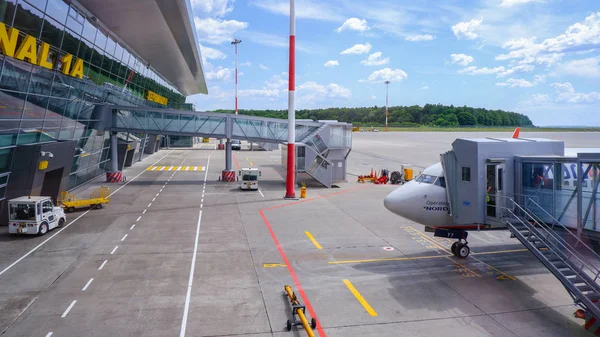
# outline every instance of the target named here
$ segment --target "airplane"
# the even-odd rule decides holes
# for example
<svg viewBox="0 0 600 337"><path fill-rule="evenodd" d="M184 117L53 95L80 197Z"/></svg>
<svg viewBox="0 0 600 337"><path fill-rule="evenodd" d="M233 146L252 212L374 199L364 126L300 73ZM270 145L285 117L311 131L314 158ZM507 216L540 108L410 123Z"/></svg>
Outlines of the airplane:
<svg viewBox="0 0 600 337"><path fill-rule="evenodd" d="M401 186L387 195L383 202L386 209L395 214L422 225L427 229L439 230L444 233L445 237L455 238L459 239L451 246L451 250L456 257L465 258L471 253L466 239L468 234L466 230L473 229L483 230L498 229L498 227L482 227L477 224L465 225L455 225L449 213L449 203L447 197L444 171L442 164L439 162L424 169L419 176ZM577 181L576 174L576 164L564 164L563 169L564 178L562 186L576 186ZM544 180L553 178L552 166L550 164L548 169L544 170L543 176ZM588 184L584 179L582 190L591 189L594 184ZM516 128L511 138L519 138L520 128ZM583 179L594 178L591 170Z"/></svg>

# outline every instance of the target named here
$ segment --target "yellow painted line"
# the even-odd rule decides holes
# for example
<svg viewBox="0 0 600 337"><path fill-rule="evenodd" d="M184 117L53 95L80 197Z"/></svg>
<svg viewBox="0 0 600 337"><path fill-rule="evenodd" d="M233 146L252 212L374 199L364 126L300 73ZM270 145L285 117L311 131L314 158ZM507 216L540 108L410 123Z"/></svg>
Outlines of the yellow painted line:
<svg viewBox="0 0 600 337"><path fill-rule="evenodd" d="M168 171L171 171L174 167L173 166L169 166Z"/></svg>
<svg viewBox="0 0 600 337"><path fill-rule="evenodd" d="M458 268L459 266L459 273L461 268L472 274L478 277L481 277L481 275L465 266L457 262L450 257L447 257L447 259L454 263Z"/></svg>
<svg viewBox="0 0 600 337"><path fill-rule="evenodd" d="M198 167L196 166L194 166L193 169L194 171L198 171Z"/></svg>
<svg viewBox="0 0 600 337"><path fill-rule="evenodd" d="M160 168L159 166L159 171L163 171L166 167L167 166L161 166Z"/></svg>
<svg viewBox="0 0 600 337"><path fill-rule="evenodd" d="M286 265L285 264L275 263L264 263L263 266L265 268L282 267L286 267Z"/></svg>
<svg viewBox="0 0 600 337"><path fill-rule="evenodd" d="M152 167L152 171L154 171L158 169L158 167Z"/></svg>
<svg viewBox="0 0 600 337"><path fill-rule="evenodd" d="M515 249L513 250L503 250L497 251L483 252L471 253L471 255L483 255L498 254L511 253L522 252L526 252L529 250L527 249Z"/></svg>
<svg viewBox="0 0 600 337"><path fill-rule="evenodd" d="M306 231L305 232L306 236L310 239L317 249L322 249L322 247L314 238L310 232Z"/></svg>
<svg viewBox="0 0 600 337"><path fill-rule="evenodd" d="M377 314L369 304L352 284L348 279L344 279L343 281L348 288L368 313L372 316L377 316Z"/></svg>
<svg viewBox="0 0 600 337"><path fill-rule="evenodd" d="M183 168L180 166L178 166L176 170L177 171L179 171Z"/></svg>
<svg viewBox="0 0 600 337"><path fill-rule="evenodd" d="M395 258L387 258L371 259L353 260L349 260L331 261L327 264L339 264L362 263L380 262L391 261L407 261L425 259L430 259L450 257L453 255L435 255L433 256L426 256L405 258L401 257Z"/></svg>
<svg viewBox="0 0 600 337"><path fill-rule="evenodd" d="M152 168L152 166L149 166L146 170L146 171L150 171Z"/></svg>

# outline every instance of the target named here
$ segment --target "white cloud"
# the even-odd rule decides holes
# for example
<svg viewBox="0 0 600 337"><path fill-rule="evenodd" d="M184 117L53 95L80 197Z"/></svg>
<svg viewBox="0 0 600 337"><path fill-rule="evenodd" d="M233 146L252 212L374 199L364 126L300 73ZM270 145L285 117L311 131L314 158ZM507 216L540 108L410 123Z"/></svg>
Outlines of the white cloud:
<svg viewBox="0 0 600 337"><path fill-rule="evenodd" d="M536 38L512 40L507 42L502 46L506 49L512 50L507 54L503 54L496 56L496 60L520 60L520 63L534 63L551 65L561 60L565 53L570 52L577 52L588 51L600 47L600 12L590 14L583 22L574 24L568 27L565 33L553 38L546 39L540 43L535 43Z"/></svg>
<svg viewBox="0 0 600 337"><path fill-rule="evenodd" d="M578 60L574 60L566 63L558 67L557 71L562 74L566 75L570 75L582 77L600 77L600 57L596 57L594 58L590 58Z"/></svg>
<svg viewBox="0 0 600 337"><path fill-rule="evenodd" d="M470 66L465 68L458 71L459 74L474 75L481 75L496 74L507 71L506 70L503 66L501 66L493 68L486 68L488 67L479 68L475 66Z"/></svg>
<svg viewBox="0 0 600 337"><path fill-rule="evenodd" d="M545 94L534 94L532 95L533 101L534 103L539 104L545 104L551 101L549 95Z"/></svg>
<svg viewBox="0 0 600 337"><path fill-rule="evenodd" d="M243 97L247 96L256 97L265 97L269 98L278 97L280 92L280 90L276 89L272 89L265 88L261 89L247 89L239 90L239 96Z"/></svg>
<svg viewBox="0 0 600 337"><path fill-rule="evenodd" d="M511 7L517 5L525 4L531 2L545 3L545 0L503 0L501 4L499 5L502 7Z"/></svg>
<svg viewBox="0 0 600 337"><path fill-rule="evenodd" d="M224 68L220 66L219 66L205 73L206 80L211 81L225 81L229 80L234 72L234 69Z"/></svg>
<svg viewBox="0 0 600 337"><path fill-rule="evenodd" d="M193 8L201 11L206 14L210 16L223 16L233 10L233 0L230 5L229 0L192 0L191 3Z"/></svg>
<svg viewBox="0 0 600 337"><path fill-rule="evenodd" d="M371 95L371 97L374 101L377 97L373 95L372 97Z"/></svg>
<svg viewBox="0 0 600 337"><path fill-rule="evenodd" d="M266 66L262 64L260 64L258 65L260 69L264 70L268 70L269 68Z"/></svg>
<svg viewBox="0 0 600 337"><path fill-rule="evenodd" d="M600 92L594 92L582 93L576 92L573 86L570 82L560 83L555 82L551 84L551 87L555 88L557 96L555 100L558 102L578 104L579 103L594 103L600 101Z"/></svg>
<svg viewBox="0 0 600 337"><path fill-rule="evenodd" d="M339 9L330 6L329 2L315 2L312 0L304 0L301 4L297 4L295 8L295 14L297 19L306 19L341 22L346 18L339 13ZM252 2L252 4L270 12L281 15L289 16L290 8L289 1L271 0L257 0Z"/></svg>
<svg viewBox="0 0 600 337"><path fill-rule="evenodd" d="M299 99L310 102L311 101L316 101L326 99L347 99L351 98L351 91L336 83L331 83L326 86L317 83L313 81L309 81L301 84L296 88L300 97Z"/></svg>
<svg viewBox="0 0 600 337"><path fill-rule="evenodd" d="M428 41L434 40L436 36L434 35L428 34L424 34L422 35L416 35L408 36L404 39L407 41L413 42Z"/></svg>
<svg viewBox="0 0 600 337"><path fill-rule="evenodd" d="M265 85L267 88L274 89L283 89L287 87L288 85L288 74L287 72L283 72L280 74L272 76L268 81L267 80Z"/></svg>
<svg viewBox="0 0 600 337"><path fill-rule="evenodd" d="M367 42L366 44L356 44L353 46L347 49L343 50L340 54L361 54L368 53L371 49L372 48L371 44Z"/></svg>
<svg viewBox="0 0 600 337"><path fill-rule="evenodd" d="M427 90L430 88L426 85L422 87L421 86L420 90Z"/></svg>
<svg viewBox="0 0 600 337"><path fill-rule="evenodd" d="M324 65L326 67L332 67L339 66L339 62L336 60L331 60L327 61Z"/></svg>
<svg viewBox="0 0 600 337"><path fill-rule="evenodd" d="M244 31L243 34L243 38L245 38L253 43L272 47L285 48L289 48L289 39L282 36L266 33L254 31ZM296 50L307 53L313 53L317 48L311 46L307 46L301 43L296 43Z"/></svg>
<svg viewBox="0 0 600 337"><path fill-rule="evenodd" d="M403 70L399 69L392 70L391 68L383 68L383 69L375 71L368 76L367 80L360 80L360 82L377 82L392 81L392 82L396 81L400 81L407 78L407 74Z"/></svg>
<svg viewBox="0 0 600 337"><path fill-rule="evenodd" d="M474 59L472 56L464 54L451 54L452 62L453 63L459 64L465 66L466 66L475 60Z"/></svg>
<svg viewBox="0 0 600 337"><path fill-rule="evenodd" d="M536 68L532 65L528 64L522 64L524 65L520 65L510 68L509 68L504 71L499 72L497 75L498 77L502 77L513 74L514 73L519 73L530 72L534 70Z"/></svg>
<svg viewBox="0 0 600 337"><path fill-rule="evenodd" d="M367 23L368 22L364 19L352 18L348 18L340 27L336 29L337 32L341 32L345 30L351 30L363 32L369 30L370 28Z"/></svg>
<svg viewBox="0 0 600 337"><path fill-rule="evenodd" d="M248 28L248 23L234 20L224 20L209 18L201 19L195 16L194 20L196 29L198 33L198 38L200 41L212 44L220 44L232 41L235 32Z"/></svg>
<svg viewBox="0 0 600 337"><path fill-rule="evenodd" d="M238 76L243 76L244 74L244 72L240 72L239 71Z"/></svg>
<svg viewBox="0 0 600 337"><path fill-rule="evenodd" d="M376 52L370 55L369 55L367 59L360 62L363 64L369 66L377 66L384 65L389 63L389 57L387 58L382 59L381 56L382 56L382 52Z"/></svg>
<svg viewBox="0 0 600 337"><path fill-rule="evenodd" d="M459 39L463 38L470 39L475 39L478 35L474 31L479 27L483 20L483 18L478 19L474 19L468 22L461 22L452 26L451 28L455 36Z"/></svg>
<svg viewBox="0 0 600 337"><path fill-rule="evenodd" d="M240 66L250 66L253 64L249 61L241 63L240 62Z"/></svg>
<svg viewBox="0 0 600 337"><path fill-rule="evenodd" d="M507 86L512 88L521 87L521 88L532 87L534 86L534 83L528 81L524 79L520 79L510 78L505 82L496 83L497 86Z"/></svg>
<svg viewBox="0 0 600 337"><path fill-rule="evenodd" d="M216 49L210 47L204 46L200 44L200 48L202 57L203 59L203 63L206 63L208 59L225 59L226 55L220 51Z"/></svg>

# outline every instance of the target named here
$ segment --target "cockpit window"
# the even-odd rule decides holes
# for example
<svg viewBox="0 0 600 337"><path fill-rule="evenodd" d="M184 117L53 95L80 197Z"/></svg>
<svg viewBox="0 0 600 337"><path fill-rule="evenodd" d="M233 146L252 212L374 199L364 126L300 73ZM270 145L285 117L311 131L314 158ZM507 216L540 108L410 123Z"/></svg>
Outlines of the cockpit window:
<svg viewBox="0 0 600 337"><path fill-rule="evenodd" d="M415 180L418 182L430 184L433 184L435 181L437 177L435 176L423 174L422 174Z"/></svg>
<svg viewBox="0 0 600 337"><path fill-rule="evenodd" d="M441 186L442 188L446 188L445 179L444 177L437 177L439 178L435 181L435 185Z"/></svg>

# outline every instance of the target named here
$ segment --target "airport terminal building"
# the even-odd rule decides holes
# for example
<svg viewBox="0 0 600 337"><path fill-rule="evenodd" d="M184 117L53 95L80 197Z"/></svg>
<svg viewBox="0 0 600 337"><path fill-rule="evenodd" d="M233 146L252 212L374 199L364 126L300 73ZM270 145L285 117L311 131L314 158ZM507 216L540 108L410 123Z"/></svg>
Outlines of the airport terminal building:
<svg viewBox="0 0 600 337"><path fill-rule="evenodd" d="M0 0L0 207L3 220L6 212L6 200L24 195L56 195L58 188L70 189L109 171L110 151L110 133L97 131L94 126L98 118L94 109L98 104L189 110L195 109L184 101L187 95L207 92L189 0L152 1L92 0ZM118 134L119 146L126 146L131 155L119 159L119 168L129 166L144 153L152 153L157 149L160 135L122 134Z"/></svg>

